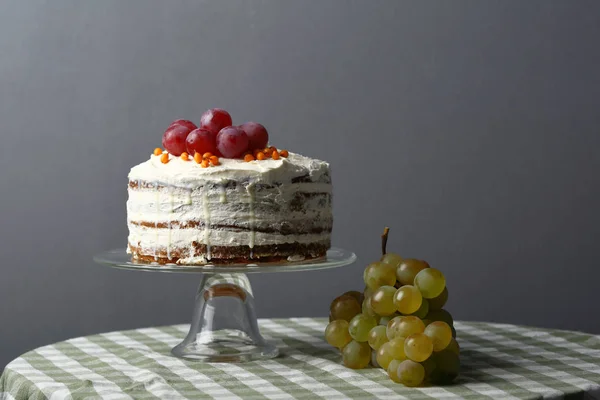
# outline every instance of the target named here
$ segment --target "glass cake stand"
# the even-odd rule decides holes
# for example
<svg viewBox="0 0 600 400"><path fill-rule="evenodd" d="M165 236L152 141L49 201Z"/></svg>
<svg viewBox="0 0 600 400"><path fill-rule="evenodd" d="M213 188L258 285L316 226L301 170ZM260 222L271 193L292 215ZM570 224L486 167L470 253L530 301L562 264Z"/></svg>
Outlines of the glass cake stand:
<svg viewBox="0 0 600 400"><path fill-rule="evenodd" d="M262 337L258 327L253 294L247 274L254 273L290 272L327 269L349 265L357 259L354 253L338 248L330 248L325 257L303 261L270 263L229 264L183 265L170 264L166 265L135 263L124 249L110 250L95 256L94 261L115 268L140 271L171 273L201 273L202 277L196 297L190 330L185 339L171 351L173 355L184 359L211 362L243 362L276 357L279 353L278 349Z"/></svg>

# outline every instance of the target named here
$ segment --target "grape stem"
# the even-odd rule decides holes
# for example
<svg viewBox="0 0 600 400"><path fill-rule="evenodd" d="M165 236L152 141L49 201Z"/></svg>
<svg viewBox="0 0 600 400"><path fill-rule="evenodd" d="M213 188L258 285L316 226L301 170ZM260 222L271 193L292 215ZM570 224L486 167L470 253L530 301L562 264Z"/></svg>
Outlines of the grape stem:
<svg viewBox="0 0 600 400"><path fill-rule="evenodd" d="M382 248L381 246L382 251L382 255L384 255L386 254L386 250L388 237L389 231L389 227L385 227L384 230L383 234L381 235L382 241Z"/></svg>

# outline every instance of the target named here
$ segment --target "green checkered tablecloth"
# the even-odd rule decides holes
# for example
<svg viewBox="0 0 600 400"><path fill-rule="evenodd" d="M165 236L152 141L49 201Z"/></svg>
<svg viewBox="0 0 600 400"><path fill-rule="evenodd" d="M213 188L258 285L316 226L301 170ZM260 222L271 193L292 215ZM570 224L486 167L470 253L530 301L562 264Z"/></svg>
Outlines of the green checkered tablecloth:
<svg viewBox="0 0 600 400"><path fill-rule="evenodd" d="M77 338L33 350L14 360L6 367L0 380L0 400L60 398L142 399L215 398L222 399L286 399L290 398L359 399L377 398L384 399L476 398L511 399L556 398L600 399L600 337L581 333L477 322L456 322L461 352L462 372L456 384L442 387L407 388L392 382L381 369L350 370L342 366L339 353L328 346L322 338L326 322L323 318L260 319L260 326L264 336L278 344L283 355L273 360L241 364L199 363L186 361L172 357L169 350L187 334L188 326L183 325L115 332Z"/></svg>

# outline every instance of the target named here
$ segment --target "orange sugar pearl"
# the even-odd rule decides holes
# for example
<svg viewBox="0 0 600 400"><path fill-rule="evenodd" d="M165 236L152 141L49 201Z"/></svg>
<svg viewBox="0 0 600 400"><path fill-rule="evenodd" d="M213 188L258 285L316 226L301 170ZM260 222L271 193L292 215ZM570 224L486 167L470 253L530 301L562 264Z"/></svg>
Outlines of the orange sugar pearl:
<svg viewBox="0 0 600 400"><path fill-rule="evenodd" d="M194 161L199 164L202 162L202 155L199 153L195 153L194 156Z"/></svg>
<svg viewBox="0 0 600 400"><path fill-rule="evenodd" d="M210 163L214 166L216 166L220 165L219 158L216 156L211 156L209 159Z"/></svg>
<svg viewBox="0 0 600 400"><path fill-rule="evenodd" d="M254 149L253 152L254 157L257 157L258 153L262 152L262 150L260 149Z"/></svg>
<svg viewBox="0 0 600 400"><path fill-rule="evenodd" d="M289 156L289 152L286 150L281 150L279 153L280 156L286 158Z"/></svg>
<svg viewBox="0 0 600 400"><path fill-rule="evenodd" d="M249 162L254 161L255 159L253 155L251 154L246 154L244 157L244 161Z"/></svg>
<svg viewBox="0 0 600 400"><path fill-rule="evenodd" d="M185 161L189 161L189 157L188 153L184 152L180 155L181 159Z"/></svg>
<svg viewBox="0 0 600 400"><path fill-rule="evenodd" d="M153 154L157 156L160 156L163 152L164 151L160 148L155 148Z"/></svg>
<svg viewBox="0 0 600 400"><path fill-rule="evenodd" d="M265 148L263 151L264 154L268 157L270 157L271 156L273 151L269 148Z"/></svg>
<svg viewBox="0 0 600 400"><path fill-rule="evenodd" d="M209 166L209 161L205 159L203 160L202 160L201 164L202 168L208 168Z"/></svg>
<svg viewBox="0 0 600 400"><path fill-rule="evenodd" d="M271 149L273 151L277 151L277 148L274 146L270 146L269 149Z"/></svg>
<svg viewBox="0 0 600 400"><path fill-rule="evenodd" d="M213 154L209 152L207 152L203 154L202 158L205 159L210 159L211 156L212 158Z"/></svg>
<svg viewBox="0 0 600 400"><path fill-rule="evenodd" d="M280 158L280 155L278 151L276 150L275 149L272 153L272 159L277 160Z"/></svg>
<svg viewBox="0 0 600 400"><path fill-rule="evenodd" d="M266 157L264 153L262 152L258 152L256 156L256 159L259 160L264 160Z"/></svg>
<svg viewBox="0 0 600 400"><path fill-rule="evenodd" d="M160 158L161 162L165 164L169 162L169 154L167 153L163 153Z"/></svg>

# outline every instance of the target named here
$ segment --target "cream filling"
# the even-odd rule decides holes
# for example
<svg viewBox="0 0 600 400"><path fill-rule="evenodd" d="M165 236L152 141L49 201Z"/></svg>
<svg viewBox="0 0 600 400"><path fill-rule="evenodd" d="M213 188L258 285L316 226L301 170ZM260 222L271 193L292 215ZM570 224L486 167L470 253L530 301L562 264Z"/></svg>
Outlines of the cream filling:
<svg viewBox="0 0 600 400"><path fill-rule="evenodd" d="M214 225L228 226L237 225L241 225L245 226L251 223L263 225L266 224L279 224L283 222L290 223L308 223L314 226L319 226L331 224L332 218L331 210L325 208L315 209L310 209L307 211L297 211L282 213L278 213L260 212L255 209L242 211L236 210L220 210L217 212L208 205L209 209L208 212L210 223ZM191 221L200 222L205 222L207 213L203 203L199 203L200 210L188 209L175 212L162 212L158 213L146 212L129 212L127 222L143 222L155 224L161 223L171 223L175 226Z"/></svg>
<svg viewBox="0 0 600 400"><path fill-rule="evenodd" d="M183 189L175 189L171 191L139 190L130 188L127 204L128 221L155 221L160 222L198 220L202 220L205 213L203 208L205 203L210 207L210 215L213 222L217 221L221 224L225 221L239 220L246 221L252 217L247 211L253 208L256 219L277 221L282 219L282 214L268 211L273 208L266 208L265 212L261 212L261 203L282 205L285 210L290 200L286 200L283 196L274 194L269 197L262 193L256 205L254 200L245 189L243 195L237 191L232 191L226 194L227 202L222 202L221 194L218 190L210 191L206 194L199 190L192 191ZM331 210L329 205L319 205L326 193L306 199L303 203L304 211L293 211L285 212L285 220L291 221L325 217ZM239 204L246 205L241 210Z"/></svg>
<svg viewBox="0 0 600 400"><path fill-rule="evenodd" d="M269 206L263 209L258 205L251 202L252 197L248 194L235 202L221 203L216 195L211 198L198 193L191 196L187 193L174 191L169 194L157 195L151 191L142 192L130 189L130 198L127 202L127 212L128 222L135 221L139 222L162 223L197 221L205 221L208 214L212 225L235 225L242 224L246 226L251 223L270 224L277 225L283 222L300 223L307 222L314 226L327 226L331 224L332 220L331 208L329 204L323 206L318 203L324 199L320 196L307 199L304 203L305 210L273 212ZM246 204L241 210L240 204ZM287 208L284 204L283 209Z"/></svg>
<svg viewBox="0 0 600 400"><path fill-rule="evenodd" d="M228 230L210 230L210 246L247 246L250 241L250 237L254 235L254 246L271 245L286 243L294 243L307 244L329 240L330 236L330 232L325 232L317 234L298 234L282 235L278 233L271 233L244 231L239 232ZM189 249L192 242L197 240L199 229L175 229L161 228L157 229L129 224L129 231L128 242L134 246L139 246L143 249L154 251L156 249Z"/></svg>

